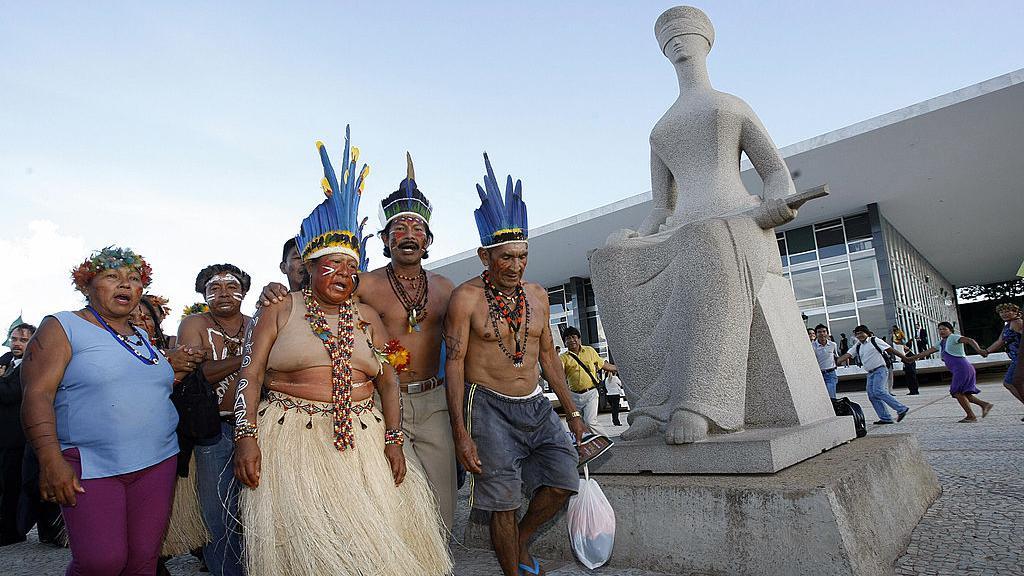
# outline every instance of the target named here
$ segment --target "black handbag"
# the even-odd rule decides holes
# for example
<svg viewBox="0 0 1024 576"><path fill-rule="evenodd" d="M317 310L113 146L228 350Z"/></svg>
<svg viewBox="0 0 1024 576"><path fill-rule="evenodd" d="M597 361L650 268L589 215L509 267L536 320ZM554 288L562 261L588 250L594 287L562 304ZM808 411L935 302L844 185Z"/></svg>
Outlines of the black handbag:
<svg viewBox="0 0 1024 576"><path fill-rule="evenodd" d="M171 400L177 410L179 418L177 429L179 438L196 445L206 445L210 439L219 437L221 430L221 422L217 397L213 388L207 381L200 368L188 375L179 383L174 386L171 396Z"/></svg>

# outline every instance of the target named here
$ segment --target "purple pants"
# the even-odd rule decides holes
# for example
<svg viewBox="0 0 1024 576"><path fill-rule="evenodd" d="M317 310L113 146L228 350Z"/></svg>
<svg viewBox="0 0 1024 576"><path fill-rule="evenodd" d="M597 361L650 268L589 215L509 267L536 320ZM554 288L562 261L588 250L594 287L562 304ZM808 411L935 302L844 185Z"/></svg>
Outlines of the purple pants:
<svg viewBox="0 0 1024 576"><path fill-rule="evenodd" d="M62 512L69 537L72 559L65 576L155 575L157 559L170 516L176 476L176 455L160 463L138 471L111 477L83 480L81 484L86 493L77 495L76 507L62 506ZM63 451L65 459L73 468L77 476L81 478L81 464L78 450L73 448Z"/></svg>

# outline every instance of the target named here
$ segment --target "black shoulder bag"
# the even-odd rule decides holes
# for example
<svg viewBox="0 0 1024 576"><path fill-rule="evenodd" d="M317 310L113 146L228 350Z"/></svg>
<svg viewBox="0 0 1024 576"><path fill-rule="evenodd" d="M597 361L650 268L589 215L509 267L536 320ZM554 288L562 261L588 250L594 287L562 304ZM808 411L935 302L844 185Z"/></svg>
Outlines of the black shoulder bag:
<svg viewBox="0 0 1024 576"><path fill-rule="evenodd" d="M602 381L598 381L587 365L574 353L570 351L566 352L577 362L590 378L595 388L601 389L603 383Z"/></svg>

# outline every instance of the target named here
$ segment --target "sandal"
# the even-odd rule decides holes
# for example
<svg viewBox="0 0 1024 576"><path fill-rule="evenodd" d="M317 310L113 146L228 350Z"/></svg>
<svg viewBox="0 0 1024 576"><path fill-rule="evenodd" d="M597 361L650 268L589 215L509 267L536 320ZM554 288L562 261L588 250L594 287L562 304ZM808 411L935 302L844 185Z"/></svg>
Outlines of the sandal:
<svg viewBox="0 0 1024 576"><path fill-rule="evenodd" d="M966 417L963 419L958 421L958 423L973 423L977 422L977 418L975 417Z"/></svg>
<svg viewBox="0 0 1024 576"><path fill-rule="evenodd" d="M518 565L520 576L530 575L532 576L541 575L540 569L541 570L539 563L535 558L531 558L533 562L532 567L522 563Z"/></svg>
<svg viewBox="0 0 1024 576"><path fill-rule="evenodd" d="M988 403L987 405L983 407L982 414L982 418L986 417L987 415L994 406L994 403Z"/></svg>

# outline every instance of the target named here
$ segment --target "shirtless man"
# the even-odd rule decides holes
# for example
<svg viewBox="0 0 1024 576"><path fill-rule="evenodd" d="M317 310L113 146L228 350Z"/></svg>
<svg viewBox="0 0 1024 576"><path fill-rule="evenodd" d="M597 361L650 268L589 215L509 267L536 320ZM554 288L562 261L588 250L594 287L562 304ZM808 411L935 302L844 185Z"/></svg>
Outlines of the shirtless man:
<svg viewBox="0 0 1024 576"><path fill-rule="evenodd" d="M537 364L568 415L567 424L579 443L587 430L568 390L561 362L555 352L549 322L549 303L546 289L537 284L523 282L528 253L525 207L518 192L509 194L513 206L504 206L488 161L487 192L479 188L485 205L476 212L482 247L477 252L486 270L481 276L465 282L453 291L445 324L447 392L451 425L459 461L473 476L469 505L491 512L490 530L492 545L505 576L542 573L527 546L538 528L553 517L578 488L577 455L549 401L538 387ZM526 515L517 524L516 515L524 489L531 498Z"/></svg>
<svg viewBox="0 0 1024 576"><path fill-rule="evenodd" d="M428 225L432 210L430 202L417 188L411 158L407 158L407 175L396 191L381 201L382 229L380 236L385 244L384 255L392 260L388 265L360 275L360 284L355 296L378 312L389 334L398 339L410 354L410 365L400 375L406 457L418 459L436 496L441 515L448 529L452 530L456 496L456 465L441 363L442 328L453 286L452 282L443 276L424 270L421 264L434 237ZM282 300L287 293L281 284L270 284L263 292L261 303L265 305Z"/></svg>
<svg viewBox="0 0 1024 576"><path fill-rule="evenodd" d="M232 264L219 264L206 267L197 275L195 288L206 300L210 311L186 317L179 326L178 346L202 349L206 359L197 369L196 374L215 387L222 419L220 436L210 445L195 447L196 479L201 511L212 540L203 549L204 561L215 576L242 575L240 536L241 528L237 524L237 484L233 482L231 462L233 454L233 411L235 395L235 381L242 362L243 335L250 318L241 313L241 304L250 286L250 276ZM190 374L184 372L174 374L178 381Z"/></svg>

